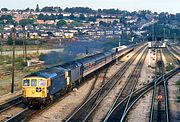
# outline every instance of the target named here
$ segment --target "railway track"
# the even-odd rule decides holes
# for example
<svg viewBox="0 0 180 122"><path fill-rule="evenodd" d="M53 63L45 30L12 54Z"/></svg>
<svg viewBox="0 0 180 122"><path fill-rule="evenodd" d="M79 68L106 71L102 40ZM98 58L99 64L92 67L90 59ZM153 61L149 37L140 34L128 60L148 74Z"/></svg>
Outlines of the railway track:
<svg viewBox="0 0 180 122"><path fill-rule="evenodd" d="M103 121L103 122L107 122L110 115L114 112L117 107L123 105L126 100L130 98L128 97L131 97L132 101L130 102L128 107L127 108L125 113L124 114L123 119L122 117L121 122L125 121L126 118L125 118L130 111L131 109L135 104L140 99L147 93L153 89L155 88L154 84L156 81L156 86L161 85L163 84L166 79L166 82L172 77L178 73L180 72L180 67L178 67L164 75L164 79L161 75L159 78L155 79L151 82L148 84L147 84L144 86L134 91L133 93L129 94L119 103L117 105L111 112L111 113L107 115Z"/></svg>
<svg viewBox="0 0 180 122"><path fill-rule="evenodd" d="M0 104L0 121L5 121L12 116L16 114L16 112L19 112L26 108L24 104L22 102L22 98L20 95L16 97L5 102Z"/></svg>
<svg viewBox="0 0 180 122"><path fill-rule="evenodd" d="M164 55L165 55L166 60L169 64L174 65L180 66L180 60L175 57L167 48L166 48L162 50Z"/></svg>
<svg viewBox="0 0 180 122"><path fill-rule="evenodd" d="M0 121L3 122L7 121L7 120L15 115L20 112L25 111L23 110L27 109L27 105L26 107L23 103L20 103L6 110L1 113L0 114Z"/></svg>
<svg viewBox="0 0 180 122"><path fill-rule="evenodd" d="M157 49L156 58L156 65L155 74L156 78L161 77L162 77L162 80L164 80L163 84L158 86L156 86L156 81L154 84L153 94L152 96L151 109L149 118L149 122L166 122L164 121L168 122L169 121L168 102L168 93L166 83L166 81L164 77L165 72L164 63L162 59L162 54L161 49Z"/></svg>
<svg viewBox="0 0 180 122"><path fill-rule="evenodd" d="M129 105L129 102L130 104L132 100L131 98L132 96L131 95L135 89L138 82L138 78L139 79L143 64L144 64L145 59L148 52L148 49L146 49L140 58L134 69L131 74L130 74L128 79L120 92L117 97L109 111L106 116L104 120L105 121L119 121L123 118L124 114L126 111ZM129 93L130 95L130 97L123 102L124 103L120 105L122 106L118 106L119 102L120 104L122 100L127 97Z"/></svg>
<svg viewBox="0 0 180 122"><path fill-rule="evenodd" d="M26 117L31 116L37 112L37 110L34 110L32 109L27 108L22 111L18 113L5 121L8 122L16 122L25 121Z"/></svg>
<svg viewBox="0 0 180 122"><path fill-rule="evenodd" d="M125 117L126 117L128 113L136 102L148 92L153 89L154 89L158 86L163 86L164 88L163 92L164 96L164 108L165 110L163 116L160 118L164 117L167 121L169 120L169 116L168 101L168 97L167 84L167 80L171 78L174 75L180 72L180 67L177 68L168 73L167 74L161 75L152 81L152 82L141 88L128 95L120 102L116 105L117 106L113 108L109 114L107 114L107 115L103 121L105 122L109 121L109 122L113 121L110 117L113 113L118 107L124 106L124 105L128 99L130 99L131 96L131 102L130 100L129 105L126 109L126 110L123 115L121 119L116 121L121 121L121 122L125 121ZM160 110L158 114L160 115ZM119 113L118 113L119 115L121 114Z"/></svg>
<svg viewBox="0 0 180 122"><path fill-rule="evenodd" d="M30 108L25 108L24 110L19 112L12 116L8 119L7 118L6 122L17 122L24 121L28 121L35 116L40 114L42 113L56 104L67 96L69 94L66 94L64 95L59 98L57 97L53 103L41 108L42 109L37 108L39 109L34 108L28 109Z"/></svg>
<svg viewBox="0 0 180 122"><path fill-rule="evenodd" d="M170 46L172 45L168 45L169 49L175 54L178 56L180 56L180 53L178 53L178 50L180 50L175 47Z"/></svg>
<svg viewBox="0 0 180 122"><path fill-rule="evenodd" d="M112 63L110 66L110 64L101 71L97 73L95 74L97 74L94 82L92 87L85 100L86 100L94 94L98 89L104 85L106 81L106 77L109 69L112 65Z"/></svg>
<svg viewBox="0 0 180 122"><path fill-rule="evenodd" d="M64 97L68 95L67 93L66 95L56 99L54 103L45 107L40 110L34 109L35 110L26 108L22 111L18 112L15 114L14 114L10 117L8 117L10 118L5 120L11 122L14 121L12 122L17 121L27 121L31 119L31 117L38 115L43 112L46 111L46 110L54 105L64 98ZM103 72L103 80L101 85L103 85L105 83L105 79L107 71L109 67L106 67L106 69L102 70L106 72ZM94 88L92 85L92 89ZM96 82L96 81L97 80L93 81Z"/></svg>
<svg viewBox="0 0 180 122"><path fill-rule="evenodd" d="M20 96L18 96L14 98L9 100L6 102L0 104L0 113L1 113L6 110L20 103L22 103L22 97Z"/></svg>
<svg viewBox="0 0 180 122"><path fill-rule="evenodd" d="M89 120L92 114L97 107L104 98L110 91L120 79L121 79L128 68L134 61L136 58L144 48L144 47L139 50L124 64L110 80L108 81L92 96L80 107L68 117L65 121L68 122L77 121L81 121L83 122Z"/></svg>

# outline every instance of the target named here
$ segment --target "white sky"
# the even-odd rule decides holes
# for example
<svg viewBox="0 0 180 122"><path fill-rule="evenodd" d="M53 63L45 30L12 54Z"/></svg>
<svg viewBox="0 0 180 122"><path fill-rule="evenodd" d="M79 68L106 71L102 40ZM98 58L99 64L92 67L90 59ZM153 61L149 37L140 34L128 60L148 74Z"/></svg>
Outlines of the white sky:
<svg viewBox="0 0 180 122"><path fill-rule="evenodd" d="M14 9L24 9L28 7L33 8L35 8L38 3L40 7L41 8L45 6L59 6L63 8L68 7L89 7L94 9L103 8L117 8L121 10L135 11L142 10L149 10L159 12L179 13L180 13L180 0L0 0L0 8L7 7L5 8Z"/></svg>

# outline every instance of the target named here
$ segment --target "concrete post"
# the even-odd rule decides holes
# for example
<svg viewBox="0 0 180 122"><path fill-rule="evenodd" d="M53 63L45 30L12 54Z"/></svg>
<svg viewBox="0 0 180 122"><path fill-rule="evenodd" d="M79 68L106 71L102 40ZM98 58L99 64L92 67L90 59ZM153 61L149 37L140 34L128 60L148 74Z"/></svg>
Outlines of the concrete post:
<svg viewBox="0 0 180 122"><path fill-rule="evenodd" d="M151 59L150 53L151 49L149 47L148 52L148 66L151 66L150 61L151 60L150 57Z"/></svg>

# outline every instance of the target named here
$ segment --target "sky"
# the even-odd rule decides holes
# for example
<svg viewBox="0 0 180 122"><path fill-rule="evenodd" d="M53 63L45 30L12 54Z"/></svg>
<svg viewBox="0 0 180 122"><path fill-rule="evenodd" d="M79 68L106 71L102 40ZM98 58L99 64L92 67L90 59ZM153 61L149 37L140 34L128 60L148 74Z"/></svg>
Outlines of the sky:
<svg viewBox="0 0 180 122"><path fill-rule="evenodd" d="M62 8L69 7L89 7L95 9L101 8L102 9L114 8L116 9L132 11L145 10L150 10L154 12L166 12L175 14L176 13L180 13L180 0L0 0L0 8L4 8L5 7L9 9L24 9L29 7L30 8L35 8L38 3L40 7L41 8L45 6L58 6Z"/></svg>

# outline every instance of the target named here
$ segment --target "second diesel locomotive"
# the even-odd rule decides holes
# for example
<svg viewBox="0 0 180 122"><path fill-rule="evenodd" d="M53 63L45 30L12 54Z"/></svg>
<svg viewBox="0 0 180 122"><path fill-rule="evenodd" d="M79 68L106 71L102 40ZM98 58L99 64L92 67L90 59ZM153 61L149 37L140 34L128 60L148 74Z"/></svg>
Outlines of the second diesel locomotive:
<svg viewBox="0 0 180 122"><path fill-rule="evenodd" d="M29 106L39 104L45 104L53 101L54 97L57 93L63 94L67 91L71 90L73 87L77 87L84 77L85 77L95 71L114 61L118 58L130 52L134 49L134 46L130 46L122 50L110 51L93 55L94 56L89 56L78 60L48 68L37 72L32 73L24 77L22 83L22 95L24 103Z"/></svg>

